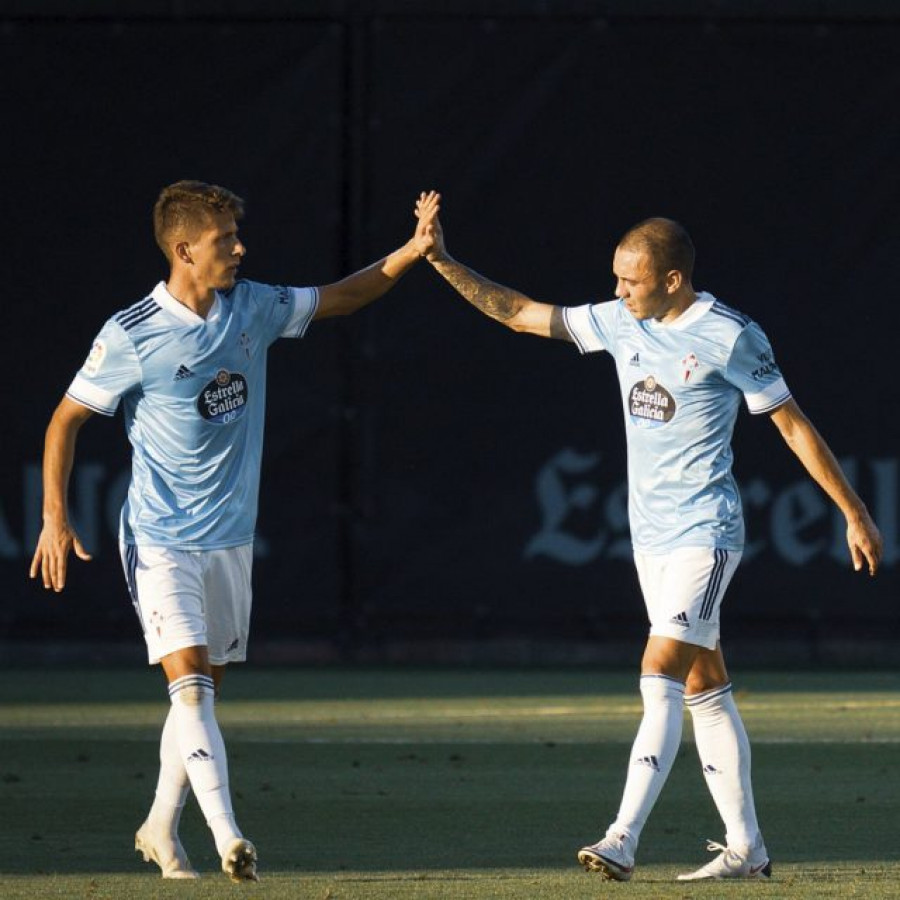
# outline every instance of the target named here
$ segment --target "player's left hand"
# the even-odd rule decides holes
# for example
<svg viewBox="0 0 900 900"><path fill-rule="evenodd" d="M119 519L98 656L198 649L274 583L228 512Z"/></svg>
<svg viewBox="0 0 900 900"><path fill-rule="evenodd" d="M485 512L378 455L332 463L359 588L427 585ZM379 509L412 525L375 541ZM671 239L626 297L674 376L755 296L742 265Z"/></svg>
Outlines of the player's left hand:
<svg viewBox="0 0 900 900"><path fill-rule="evenodd" d="M421 193L416 203L415 214L418 220L414 238L416 249L420 255L430 260L444 252L443 239L443 233L438 216L441 198L440 194L434 191Z"/></svg>
<svg viewBox="0 0 900 900"><path fill-rule="evenodd" d="M858 515L848 519L847 539L855 571L861 571L866 564L870 575L875 575L881 559L883 547L882 535L867 511L864 507Z"/></svg>

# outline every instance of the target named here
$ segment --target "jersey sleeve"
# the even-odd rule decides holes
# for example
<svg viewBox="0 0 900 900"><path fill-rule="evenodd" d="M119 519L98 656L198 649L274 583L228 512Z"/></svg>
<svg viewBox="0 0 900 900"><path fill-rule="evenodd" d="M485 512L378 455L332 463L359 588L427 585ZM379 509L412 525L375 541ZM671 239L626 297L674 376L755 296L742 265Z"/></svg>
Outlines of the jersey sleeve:
<svg viewBox="0 0 900 900"><path fill-rule="evenodd" d="M108 320L93 342L89 355L67 390L66 395L76 402L96 412L110 416L114 414L122 397L141 384L141 367L134 346L123 329L114 320Z"/></svg>
<svg viewBox="0 0 900 900"><path fill-rule="evenodd" d="M314 287L289 287L251 282L242 282L244 290L249 290L251 301L254 305L257 321L261 323L266 339L269 344L281 337L299 338L304 335L318 307L318 289Z"/></svg>
<svg viewBox="0 0 900 900"><path fill-rule="evenodd" d="M775 359L770 343L761 328L754 322L750 322L741 332L734 345L725 370L725 378L743 393L749 410L753 414L760 414L772 411L789 399L791 395Z"/></svg>
<svg viewBox="0 0 900 900"><path fill-rule="evenodd" d="M319 306L319 292L317 287L289 288L292 298L292 313L286 325L280 334L281 337L300 338L304 336Z"/></svg>
<svg viewBox="0 0 900 900"><path fill-rule="evenodd" d="M563 308L563 320L577 347L582 354L606 350L611 351L615 343L616 323L615 311L616 301Z"/></svg>

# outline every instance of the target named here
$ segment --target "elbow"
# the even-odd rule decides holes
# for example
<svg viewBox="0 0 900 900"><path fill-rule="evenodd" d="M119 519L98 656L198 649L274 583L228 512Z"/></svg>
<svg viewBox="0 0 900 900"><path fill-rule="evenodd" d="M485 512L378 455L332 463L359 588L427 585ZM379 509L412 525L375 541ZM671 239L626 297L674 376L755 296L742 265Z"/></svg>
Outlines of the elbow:
<svg viewBox="0 0 900 900"><path fill-rule="evenodd" d="M786 445L793 453L797 454L798 446L797 436L795 432L791 431L781 431L782 437Z"/></svg>
<svg viewBox="0 0 900 900"><path fill-rule="evenodd" d="M535 329L534 317L528 314L528 307L519 306L512 313L501 320L504 325L513 331L520 333L532 333Z"/></svg>

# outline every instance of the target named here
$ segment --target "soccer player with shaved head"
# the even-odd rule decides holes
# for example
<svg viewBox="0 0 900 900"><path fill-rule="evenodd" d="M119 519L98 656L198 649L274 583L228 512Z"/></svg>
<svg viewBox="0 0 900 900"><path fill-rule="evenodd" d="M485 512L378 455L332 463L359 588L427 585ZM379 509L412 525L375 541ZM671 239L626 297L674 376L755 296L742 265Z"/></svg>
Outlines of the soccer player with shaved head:
<svg viewBox="0 0 900 900"><path fill-rule="evenodd" d="M237 274L247 251L237 228L244 211L243 201L228 189L196 181L181 181L163 189L152 212L155 237L169 264L169 274L146 297L114 314L101 328L86 359L51 418L45 439L43 525L29 573L57 592L65 587L69 553L90 559L68 518L67 491L79 429L95 413L112 417L121 403L132 454L132 477L120 524L120 548L128 587L144 633L150 663L162 665L171 703L160 741L160 772L153 806L134 838L137 850L160 867L164 878L197 878L178 836L179 817L191 788L211 831L223 870L234 882L257 879L257 851L236 824L231 800L226 753L214 706L226 665L246 659L251 605L251 571L262 451L267 351L278 338L302 338L313 321L352 313L387 292L424 253L424 231L438 207L435 194L420 198L417 231L406 244L376 263L337 282L318 287L279 287L241 279Z"/></svg>
<svg viewBox="0 0 900 900"><path fill-rule="evenodd" d="M621 238L613 254L616 299L569 308L536 301L515 290L492 282L448 255L440 223L423 194L421 214L429 219L426 257L438 273L474 307L514 330L572 342L581 353L607 351L615 360L626 425L630 524L634 558L650 624L639 680L644 714L632 749L621 806L602 839L577 851L581 865L611 880L630 880L641 832L667 778L681 742L684 705L691 714L702 771L725 828L725 844L709 843L715 859L696 870L679 876L679 880L769 878L772 864L756 816L751 779L749 742L733 696L720 641L720 608L727 588L742 555L744 528L740 497L732 472L732 432L742 399L752 414L768 416L816 483L828 494L846 518L846 536L853 568L875 574L883 550L880 533L828 446L793 399L765 333L751 318L693 286L694 248L686 229L668 218L651 218L633 227Z"/></svg>

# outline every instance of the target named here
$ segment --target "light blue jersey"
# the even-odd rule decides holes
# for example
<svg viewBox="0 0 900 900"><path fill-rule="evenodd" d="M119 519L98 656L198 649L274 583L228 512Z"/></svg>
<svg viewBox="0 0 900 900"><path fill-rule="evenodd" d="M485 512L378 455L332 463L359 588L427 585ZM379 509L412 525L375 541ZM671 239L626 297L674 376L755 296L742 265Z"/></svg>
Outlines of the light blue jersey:
<svg viewBox="0 0 900 900"><path fill-rule="evenodd" d="M664 325L653 318L638 322L620 300L565 309L564 320L581 353L607 350L615 359L624 409L628 452L629 514L633 546L644 553L663 553L684 545L739 550L744 544L744 527L740 497L732 473L731 438L742 394L752 414L770 412L791 398L764 332L746 316L726 306L707 293L703 293L678 319Z"/></svg>
<svg viewBox="0 0 900 900"><path fill-rule="evenodd" d="M240 280L227 292L218 294L206 320L172 298L162 281L147 298L116 314L104 324L85 363L66 392L69 398L99 413L113 415L122 400L128 438L133 448L132 477L121 521L121 537L128 544L208 551L252 542L257 512L266 391L266 359L269 346L279 337L302 337L318 307L318 289L277 287Z"/></svg>

